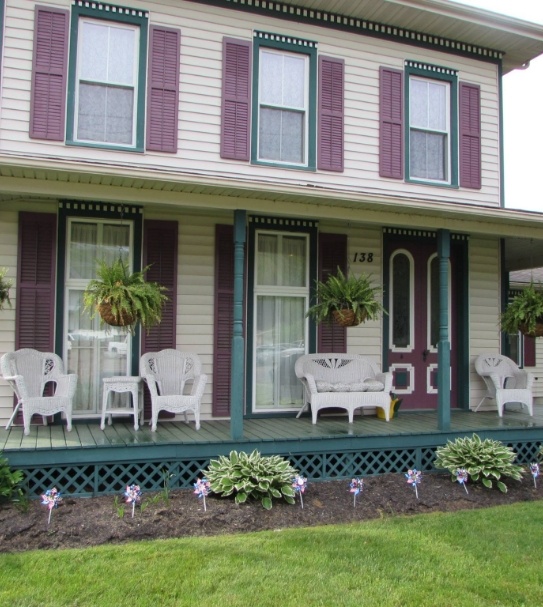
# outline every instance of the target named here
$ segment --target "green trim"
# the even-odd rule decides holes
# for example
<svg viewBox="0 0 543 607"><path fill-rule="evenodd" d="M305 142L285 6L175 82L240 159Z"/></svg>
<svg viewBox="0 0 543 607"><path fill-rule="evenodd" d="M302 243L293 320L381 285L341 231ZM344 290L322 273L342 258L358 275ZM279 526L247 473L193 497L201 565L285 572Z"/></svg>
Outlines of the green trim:
<svg viewBox="0 0 543 607"><path fill-rule="evenodd" d="M265 230L309 234L309 285L313 284L317 277L317 268L318 222L304 219L292 219L272 217L261 217L251 216L249 220L249 229L247 246L248 254L247 300L246 351L246 404L245 419L289 416L293 413L280 410L276 412L253 412L252 392L253 384L252 380L253 376L254 319L255 311L253 305L255 262L255 230ZM315 352L317 340L315 323L311 321L308 326L308 352Z"/></svg>
<svg viewBox="0 0 543 607"><path fill-rule="evenodd" d="M505 239L501 238L500 241L500 249L499 253L500 257L500 266L501 272L500 281L501 285L500 294L500 312L504 311L509 301L510 293L510 283L509 274L505 269ZM509 357L510 355L510 346L507 332L501 331L501 353Z"/></svg>
<svg viewBox="0 0 543 607"><path fill-rule="evenodd" d="M55 312L55 352L61 357L63 353L64 317L64 296L67 230L67 221L69 217L81 217L120 220L121 211L125 220L134 222L133 271L140 271L142 266L142 253L143 227L142 208L135 205L127 205L96 202L68 201L59 202L57 242L57 273L56 296L57 305ZM140 340L140 328L138 325L132 343L131 372L134 376L139 374Z"/></svg>
<svg viewBox="0 0 543 607"><path fill-rule="evenodd" d="M256 165L271 166L279 168L316 171L317 97L317 51L315 42L269 33L255 32L253 48L252 108L251 163ZM258 160L259 105L259 70L260 48L270 48L309 56L309 66L308 99L309 103L307 121L307 164L301 165Z"/></svg>
<svg viewBox="0 0 543 607"><path fill-rule="evenodd" d="M244 362L245 342L243 331L243 311L245 307L244 273L245 267L245 245L247 238L247 214L245 210L235 210L234 215L234 275L232 349L231 367L230 410L230 431L232 440L240 440L243 436L244 393L243 389L245 366Z"/></svg>
<svg viewBox="0 0 543 607"><path fill-rule="evenodd" d="M264 15L295 22L310 24L318 26L386 40L461 56L475 58L482 61L497 63L504 55L503 51L488 48L439 36L423 33L405 28L399 27L364 19L360 19L324 10L312 9L270 0L193 0L199 3Z"/></svg>
<svg viewBox="0 0 543 607"><path fill-rule="evenodd" d="M164 467L171 473L170 488L191 487L210 460L234 450L250 452L255 449L264 455L283 455L302 473L312 481L334 478L341 479L387 473L403 473L408 466L429 472L434 471L435 448L459 437L471 436L475 430L479 436L502 441L517 452L518 463L525 464L535 460L543 438L542 418L539 412L532 419L525 413L507 412L507 426L495 414L463 412L453 412L454 432L436 432L436 414L431 412L417 413L403 413L387 424L387 432L383 434L384 421L372 416L355 416L354 424L348 424L346 417L322 417L314 427L308 419L249 420L246 424L248 439L233 442L229 436L227 421L203 421L200 432L182 422L159 424L157 432L151 433L147 425L134 432L133 424L116 422L102 432L97 424L75 422L72 433L66 434L64 426L40 427L40 447L36 442L36 428L31 429L31 435L25 438L21 427L13 427L8 431L0 427L0 447L12 467L23 470L30 495L37 497L53 484L60 486L65 495L97 495L121 493L124 486L135 478L140 479L144 491L159 491L162 487Z"/></svg>
<svg viewBox="0 0 543 607"><path fill-rule="evenodd" d="M470 362L469 341L469 325L470 319L469 308L469 249L468 242L458 243L453 240L452 242L457 264L456 281L456 288L457 294L456 298L457 324L456 338L457 342L457 400L458 408L465 410L469 410L469 379L470 374L469 369Z"/></svg>
<svg viewBox="0 0 543 607"><path fill-rule="evenodd" d="M71 19L68 82L67 111L66 144L84 147L140 152L144 152L147 53L148 39L148 13L123 7L115 7L100 3L92 3L92 8L87 6L82 0L78 0L73 6ZM137 104L136 117L136 140L134 146L128 146L76 141L74 137L75 105L77 78L77 56L79 21L80 17L88 17L138 26L140 31L140 43L139 54Z"/></svg>
<svg viewBox="0 0 543 607"><path fill-rule="evenodd" d="M505 181L504 172L505 168L504 149L504 121L503 110L504 112L503 103L503 69L501 61L498 66L498 93L499 103L498 107L499 111L499 148L500 170L500 206L505 209Z"/></svg>
<svg viewBox="0 0 543 607"><path fill-rule="evenodd" d="M443 67L424 64L410 61L406 61L404 82L405 92L405 166L406 182L439 187L458 188L458 87L458 79L456 70ZM447 182L429 181L410 177L410 100L410 76L416 76L431 80L439 80L450 83L450 143L449 147L450 161L450 174Z"/></svg>
<svg viewBox="0 0 543 607"><path fill-rule="evenodd" d="M438 355L438 430L449 431L451 422L451 379L450 375L451 361L451 344L448 338L450 328L448 323L449 313L449 273L451 253L451 238L450 231L446 229L439 229L437 236L437 249L439 268L439 332Z"/></svg>

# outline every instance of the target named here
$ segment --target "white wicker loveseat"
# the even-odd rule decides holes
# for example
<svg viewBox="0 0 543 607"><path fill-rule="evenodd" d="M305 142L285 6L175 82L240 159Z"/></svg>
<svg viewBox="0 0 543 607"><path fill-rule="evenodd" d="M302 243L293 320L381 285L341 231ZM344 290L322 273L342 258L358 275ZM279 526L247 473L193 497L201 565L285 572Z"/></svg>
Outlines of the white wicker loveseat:
<svg viewBox="0 0 543 607"><path fill-rule="evenodd" d="M327 408L341 408L347 410L349 417L349 424L353 422L354 411L359 408L379 407L383 409L387 421L389 422L392 384L392 374L388 372L381 373L376 364L364 356L357 355L332 353L304 355L297 359L295 366L296 375L302 381L304 388L304 404L297 417L310 405L312 414L312 423L316 424L318 411Z"/></svg>

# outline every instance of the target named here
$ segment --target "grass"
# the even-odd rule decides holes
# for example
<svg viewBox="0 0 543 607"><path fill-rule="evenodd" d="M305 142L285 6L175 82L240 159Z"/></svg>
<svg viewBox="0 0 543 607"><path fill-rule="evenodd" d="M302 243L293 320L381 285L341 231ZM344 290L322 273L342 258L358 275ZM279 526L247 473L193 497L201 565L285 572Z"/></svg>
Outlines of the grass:
<svg viewBox="0 0 543 607"><path fill-rule="evenodd" d="M0 605L8 607L168 606L238 607L341 606L384 607L541 607L543 603L543 570L541 566L543 509L540 501L472 511L386 519L351 525L273 531L242 535L145 542L80 550L40 551L0 555Z"/></svg>

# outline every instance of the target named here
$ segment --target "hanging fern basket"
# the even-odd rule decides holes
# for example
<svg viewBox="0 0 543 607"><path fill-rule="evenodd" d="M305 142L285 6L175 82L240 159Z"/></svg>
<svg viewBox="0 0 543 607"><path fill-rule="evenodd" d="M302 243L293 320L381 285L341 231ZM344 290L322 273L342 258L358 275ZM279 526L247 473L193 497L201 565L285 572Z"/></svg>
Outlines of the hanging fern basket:
<svg viewBox="0 0 543 607"><path fill-rule="evenodd" d="M530 337L543 337L543 318L541 318L536 321L535 329L533 331L529 331L527 325L524 324L520 324L519 327L520 332L525 336Z"/></svg>
<svg viewBox="0 0 543 607"><path fill-rule="evenodd" d="M100 315L100 316L105 323L111 326L122 327L128 327L136 323L136 318L125 310L121 309L118 317L113 313L111 303L103 302L96 307Z"/></svg>
<svg viewBox="0 0 543 607"><path fill-rule="evenodd" d="M357 317L354 311L350 309L343 309L341 310L336 310L332 311L332 317L334 322L339 325L343 327L350 327L358 325L366 319L367 314L364 312Z"/></svg>

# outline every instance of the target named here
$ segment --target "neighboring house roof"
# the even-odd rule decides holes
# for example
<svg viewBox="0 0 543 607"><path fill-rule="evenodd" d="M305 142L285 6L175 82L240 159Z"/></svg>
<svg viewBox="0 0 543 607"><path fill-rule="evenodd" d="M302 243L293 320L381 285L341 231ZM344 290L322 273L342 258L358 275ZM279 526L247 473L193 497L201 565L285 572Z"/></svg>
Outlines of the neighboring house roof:
<svg viewBox="0 0 543 607"><path fill-rule="evenodd" d="M283 0L279 2L268 2L269 5L287 5L331 13L357 19L361 19L415 31L500 51L504 54L503 59L503 73L522 67L532 59L543 53L543 27L526 21L446 0ZM244 8L253 2L227 2L233 8Z"/></svg>

